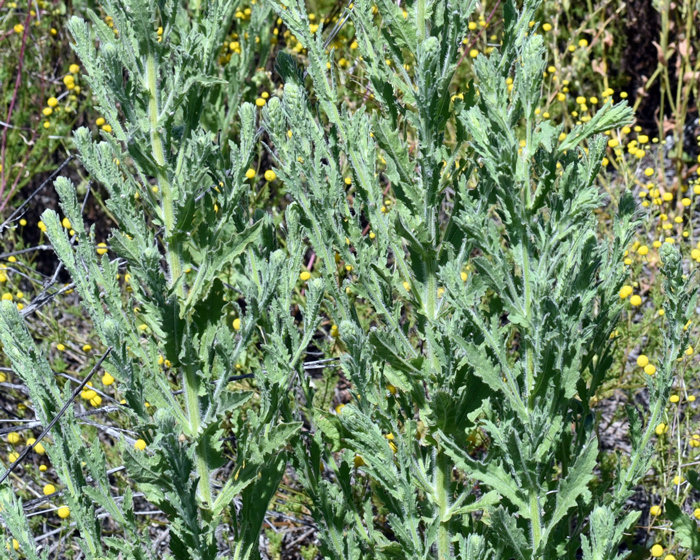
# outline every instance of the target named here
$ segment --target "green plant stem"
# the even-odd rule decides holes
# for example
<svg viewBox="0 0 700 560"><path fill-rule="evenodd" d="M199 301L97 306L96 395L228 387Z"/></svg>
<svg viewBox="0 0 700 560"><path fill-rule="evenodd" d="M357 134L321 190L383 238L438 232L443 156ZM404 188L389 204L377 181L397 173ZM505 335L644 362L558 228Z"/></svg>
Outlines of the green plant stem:
<svg viewBox="0 0 700 560"><path fill-rule="evenodd" d="M178 244L173 242L171 238L174 226L174 202L172 196L172 190L165 169L165 155L158 127L158 105L157 74L154 54L149 53L146 64L146 78L150 96L148 110L152 151L154 159L159 166L157 178L162 198L163 222L165 229L165 239L168 244L167 256L170 272L170 286L174 286L181 274L181 267ZM178 296L184 297L184 287L179 283L177 290Z"/></svg>
<svg viewBox="0 0 700 560"><path fill-rule="evenodd" d="M446 519L449 507L449 501L451 493L451 481L452 465L448 456L444 451L438 449L436 460L437 464L436 473L435 486L437 498L437 504L441 521L438 533L438 560L448 560L452 557L450 543L450 537L448 523Z"/></svg>

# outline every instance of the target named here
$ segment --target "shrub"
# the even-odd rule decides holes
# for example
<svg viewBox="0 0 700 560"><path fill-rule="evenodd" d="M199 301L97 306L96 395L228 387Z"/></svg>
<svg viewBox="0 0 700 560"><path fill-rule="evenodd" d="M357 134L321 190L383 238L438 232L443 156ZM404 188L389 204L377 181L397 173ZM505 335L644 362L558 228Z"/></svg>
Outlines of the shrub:
<svg viewBox="0 0 700 560"><path fill-rule="evenodd" d="M628 411L633 452L627 461L617 460L615 480L596 479L598 422L590 404L613 366L614 332L625 301L619 295L628 272L622 261L639 218L631 193L621 195L607 238L595 214L607 205L596 184L607 141L600 133L630 124L632 113L625 103L610 103L569 132L538 114L545 61L543 40L530 25L539 3L528 0L519 12L511 0L504 4L504 32L500 48L474 59L475 78L463 92L452 88L473 3L442 0L399 6L387 0L356 0L350 13L362 62L360 69L377 111L344 100L321 24L311 24L302 0L285 0L258 8L250 23L261 27L272 9L306 50L305 68L281 51L275 68L284 81L283 95L263 101L261 130L254 105L244 102L232 127L229 108L245 96L238 83L224 83L216 63L227 62L224 75L234 80L253 56L221 61L219 47L235 14L235 4L219 1L187 10L169 4L132 0L106 5L113 29L91 12L92 26L73 18L70 26L91 87L110 128L97 140L84 128L74 134L84 168L109 192L108 208L118 223L105 254L84 224L74 186L65 177L55 182L67 224L52 210L42 215L51 244L71 276L106 351L103 363L124 397L123 424L139 437L123 436L119 443L128 479L119 498L113 494L100 441L84 445L70 406L53 428L46 450L64 487L59 517L75 519L86 558L151 557L156 553L134 515L134 489L169 517L169 552L176 558L256 558L265 514L290 463L318 529L320 555L329 558L616 558L623 533L640 515L625 504L650 463L650 444L670 392L675 364L688 346L686 326L695 296L673 245L661 249L666 299L664 356L653 375L646 375L651 405L644 418L631 406ZM42 425L49 426L73 395L57 386L48 362L29 335L14 304L2 302L0 336L6 354L28 388ZM351 386L350 402L333 413L303 364L314 347L336 357ZM274 166L263 174L267 182L279 181L289 201L281 228L273 215L257 210L251 162L260 137ZM20 500L4 487L0 492L4 521L25 555L38 558ZM105 536L95 508L107 511L123 538ZM223 440L234 441L235 458L227 471ZM252 378L248 391L236 383Z"/></svg>

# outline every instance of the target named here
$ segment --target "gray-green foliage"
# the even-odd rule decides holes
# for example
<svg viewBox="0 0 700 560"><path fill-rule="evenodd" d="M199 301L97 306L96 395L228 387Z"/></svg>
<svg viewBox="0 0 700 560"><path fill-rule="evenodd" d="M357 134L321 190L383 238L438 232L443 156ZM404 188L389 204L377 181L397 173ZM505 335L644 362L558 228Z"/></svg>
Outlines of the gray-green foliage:
<svg viewBox="0 0 700 560"><path fill-rule="evenodd" d="M588 407L614 361L612 334L622 307L618 294L626 273L621 261L638 218L630 194L619 197L610 238L602 238L594 212L606 206L596 183L605 145L601 132L628 124L632 111L624 104L606 106L564 138L561 127L537 116L545 61L542 40L529 26L538 2L527 0L521 11L506 1L502 47L474 61L475 80L457 97L452 86L473 1L421 0L401 6L387 0L356 0L351 11L359 51L377 110L356 109L343 98L322 32L311 30L303 0L266 3L250 22L262 36L271 8L307 49L303 68L289 54L279 54L276 69L284 81L284 96L271 99L262 112L269 154L291 200L280 231L268 214L251 212L251 187L245 176L259 141L255 108L238 102L255 57L248 49L219 72L215 61L237 4L224 0L190 6L145 0L104 3L119 36L91 12L92 26L75 18L70 24L95 97L113 132L96 141L87 129L76 131L75 142L86 171L110 194L106 205L119 224L108 240L112 254L97 257L94 230L85 227L73 184L64 178L56 182L62 209L76 233L71 240L55 211L44 212L48 236L68 272L104 346L113 348L105 363L127 401L120 420L149 444L144 452L119 442L129 484L115 497L99 440L86 445L70 408L52 433L48 453L62 481L86 558L155 558L158 554L134 514L133 491L139 491L169 518L169 553L175 558L255 558L265 515L290 459L309 502L323 558L555 559L616 559L622 534L639 515L624 508L633 487L648 468L651 437L672 384L672 366L687 344L684 325L693 306L677 253L669 246L662 253L668 300L665 362L649 383L652 407L645 426L636 410L629 410L633 453L610 487L593 484L598 454L595 413ZM13 305L1 305L0 334L5 352L29 390L40 420L47 425L71 393L60 388ZM325 316L339 327L340 368L352 385L352 401L337 415L313 406L323 401L302 365ZM5 525L26 552L33 541L19 500L4 487L0 493ZM227 380L248 350L261 356L251 391L231 390ZM317 276L305 284L303 297L292 300L306 248L314 250ZM233 431L236 455L225 479L216 475L225 463L223 440ZM107 512L122 534L106 538L94 512ZM221 131L237 139L220 146L211 133ZM396 201L386 208L384 190Z"/></svg>
<svg viewBox="0 0 700 560"><path fill-rule="evenodd" d="M289 312L303 249L293 216L288 217L286 250L279 248L271 218L250 213L251 182L245 178L257 146L255 107L246 103L238 108L242 87L240 78L233 96L239 134L223 148L200 123L206 103L222 107L226 104L209 91L213 85L228 93L217 65L218 51L239 3L221 0L191 10L179 3L137 0L102 4L118 34L89 10L92 26L75 17L69 23L96 102L113 131L96 140L87 128L76 131L75 142L82 164L109 195L106 205L119 224L109 239L111 253L97 257L94 230L85 228L74 186L64 177L56 182L61 208L76 234L71 239L56 212L46 210L42 217L55 252L76 283L76 289L102 343L112 349L104 366L115 378L126 403L121 422L149 444L142 452L125 440L118 442L129 481L169 518L169 551L174 559L216 559L224 542L236 558L255 558L265 514L287 464L286 444L299 430L301 422L282 422L280 416L293 378L301 367L303 353L314 330L321 289L311 290L306 331L300 334ZM70 408L52 432L48 453L65 488L62 497L77 522L85 558L155 558L159 554L134 514L132 489L127 487L121 496L113 494L99 441L85 443ZM29 390L43 425L52 420L71 392L59 389L45 355L39 352L14 306L4 305L0 317L4 350ZM257 329L265 333L265 371L256 370L256 405L251 405L252 392L230 389L229 380L247 347L257 339ZM0 498L8 528L26 552L34 548L17 500L4 488ZM229 434L235 435L236 451L229 479L217 481L216 471L228 462L222 442ZM96 510L106 512L123 533L118 537L104 536ZM253 23L260 28L269 20L270 8L261 8ZM255 53L244 48L245 56L252 60ZM157 409L151 416L146 403Z"/></svg>
<svg viewBox="0 0 700 560"><path fill-rule="evenodd" d="M343 372L353 382L354 400L336 416L311 410L318 432L306 445L297 444L297 461L321 531L322 553L327 558L392 557L429 558L576 558L582 547L586 558L618 558L617 545L638 514L625 511L625 500L648 466L649 440L673 377L669 370L649 380L653 404L649 423L642 428L636 411L631 411L634 442L630 465L620 468L615 486L592 488L598 454L595 415L588 405L612 365L612 333L622 307L618 294L626 274L621 258L638 220L630 193L620 196L611 239L602 239L595 213L605 205L596 183L607 140L598 133L630 123L632 112L625 104L607 104L590 120L561 137L562 127L537 117L546 62L542 38L529 27L538 2L528 0L519 13L512 2L505 2L503 44L490 55L474 60L475 81L456 99L450 87L472 3L446 0L422 1L402 6L379 0L377 17L369 0L355 0L352 15L363 66L379 111L353 110L341 101L331 60L319 34L310 32L302 0L280 0L276 12L308 50L308 90L288 57L277 58L285 80L284 95L264 108L264 124L272 140L270 148L290 194L299 207L333 305L327 311L340 327ZM687 302L676 302L670 315L666 365L677 358ZM670 263L666 290L676 299L690 290ZM362 490L353 490L353 456L363 459L355 463L371 482ZM355 313L354 303L361 297L372 308L371 327ZM318 460L333 466L333 486L321 476ZM388 185L397 202L387 213L381 206ZM352 268L337 279L336 253ZM352 175L352 197L347 197L342 170ZM394 397L383 389L388 382L398 391Z"/></svg>

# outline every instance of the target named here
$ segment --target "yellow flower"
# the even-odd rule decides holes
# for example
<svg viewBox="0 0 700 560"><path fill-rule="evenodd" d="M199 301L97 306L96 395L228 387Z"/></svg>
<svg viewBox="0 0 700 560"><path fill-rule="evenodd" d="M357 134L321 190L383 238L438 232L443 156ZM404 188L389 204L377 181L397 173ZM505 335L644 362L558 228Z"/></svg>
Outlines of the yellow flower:
<svg viewBox="0 0 700 560"><path fill-rule="evenodd" d="M411 291L411 286L409 282L405 281L404 280L403 285L404 289L409 292Z"/></svg>
<svg viewBox="0 0 700 560"><path fill-rule="evenodd" d="M21 438L19 434L15 432L12 432L7 435L7 440L10 444L15 445L20 442Z"/></svg>
<svg viewBox="0 0 700 560"><path fill-rule="evenodd" d="M335 338L337 338L339 334L339 330L337 325L333 324L335 325L332 325L330 331L330 335Z"/></svg>
<svg viewBox="0 0 700 560"><path fill-rule="evenodd" d="M50 484L46 484L43 488L43 492L45 496L48 496L55 493L56 489L54 485Z"/></svg>
<svg viewBox="0 0 700 560"><path fill-rule="evenodd" d="M65 229L71 229L71 224L68 218L66 217L64 217L61 223Z"/></svg>
<svg viewBox="0 0 700 560"><path fill-rule="evenodd" d="M656 373L656 369L654 365L650 364L648 364L648 365L644 367L644 371L646 374L651 376L655 374Z"/></svg>
<svg viewBox="0 0 700 560"><path fill-rule="evenodd" d="M686 197L681 200L682 205L686 207L690 206L692 200Z"/></svg>
<svg viewBox="0 0 700 560"><path fill-rule="evenodd" d="M548 23L544 23L542 26L543 31L547 32L551 31L552 27L552 25Z"/></svg>
<svg viewBox="0 0 700 560"><path fill-rule="evenodd" d="M578 41L578 45L582 48L584 48L588 46L588 41L585 39L581 39Z"/></svg>
<svg viewBox="0 0 700 560"><path fill-rule="evenodd" d="M656 544L651 547L651 555L654 557L660 557L663 553L663 548L660 544Z"/></svg>
<svg viewBox="0 0 700 560"><path fill-rule="evenodd" d="M648 177L650 177L654 174L654 170L652 167L648 167L644 170L644 174Z"/></svg>
<svg viewBox="0 0 700 560"><path fill-rule="evenodd" d="M249 179L251 179L255 177L256 173L254 169L250 168L246 171L246 177Z"/></svg>
<svg viewBox="0 0 700 560"><path fill-rule="evenodd" d="M478 56L479 52L477 49L471 49L469 52L469 56L472 58L476 58Z"/></svg>
<svg viewBox="0 0 700 560"><path fill-rule="evenodd" d="M363 459L360 455L356 455L354 459L354 466L357 468L364 466L366 464Z"/></svg>
<svg viewBox="0 0 700 560"><path fill-rule="evenodd" d="M649 250L648 246L644 245L643 245L642 246L641 245L637 251L638 253L639 254L643 256L647 255Z"/></svg>
<svg viewBox="0 0 700 560"><path fill-rule="evenodd" d="M59 508L57 512L58 516L62 519L67 519L70 515L70 511L69 507L64 505Z"/></svg>
<svg viewBox="0 0 700 560"><path fill-rule="evenodd" d="M680 401L680 397L677 395L672 395L669 400L670 400L671 403L677 403Z"/></svg>
<svg viewBox="0 0 700 560"><path fill-rule="evenodd" d="M12 294L8 293L4 293L1 299L4 301L13 301L13 297Z"/></svg>
<svg viewBox="0 0 700 560"><path fill-rule="evenodd" d="M42 232L46 232L47 231L47 227L46 226L43 222L44 221L39 221L37 225Z"/></svg>
<svg viewBox="0 0 700 560"><path fill-rule="evenodd" d="M24 26L21 24L16 24L13 29L15 33L19 34L23 33L24 29Z"/></svg>
<svg viewBox="0 0 700 560"><path fill-rule="evenodd" d="M644 368L648 363L649 365L649 360L647 356L643 354L641 354L637 359L637 364L638 366Z"/></svg>
<svg viewBox="0 0 700 560"><path fill-rule="evenodd" d="M100 117L96 119L95 124L99 127L105 124L105 119L101 117Z"/></svg>
<svg viewBox="0 0 700 560"><path fill-rule="evenodd" d="M98 255L103 255L107 253L108 249L106 243L98 243L97 248L96 250Z"/></svg>
<svg viewBox="0 0 700 560"><path fill-rule="evenodd" d="M105 373L102 378L102 381L103 385L108 386L114 383L115 379L112 375L106 372Z"/></svg>
<svg viewBox="0 0 700 560"><path fill-rule="evenodd" d="M10 463L14 463L19 457L19 453L15 452L11 452L8 456L8 459Z"/></svg>
<svg viewBox="0 0 700 560"><path fill-rule="evenodd" d="M267 170L264 174L264 178L269 182L274 181L276 178L276 176L275 172L271 170Z"/></svg>
<svg viewBox="0 0 700 560"><path fill-rule="evenodd" d="M662 435L666 430L666 426L664 423L660 423L656 426L655 431L655 433L658 435Z"/></svg>
<svg viewBox="0 0 700 560"><path fill-rule="evenodd" d="M103 131L107 133L111 133L112 131L112 129L110 125L108 124L106 124L101 127Z"/></svg>
<svg viewBox="0 0 700 560"><path fill-rule="evenodd" d="M463 282L466 282L468 276L466 272L465 273L464 271L460 273L460 276Z"/></svg>
<svg viewBox="0 0 700 560"><path fill-rule="evenodd" d="M633 295L630 299L630 303L631 305L636 307L641 305L642 301L641 297L638 295Z"/></svg>
<svg viewBox="0 0 700 560"><path fill-rule="evenodd" d="M233 326L234 330L239 331L241 328L241 322L240 318L236 318L233 322Z"/></svg>
<svg viewBox="0 0 700 560"><path fill-rule="evenodd" d="M143 451L147 447L147 443L142 439L139 439L135 442L134 447L138 450Z"/></svg>
<svg viewBox="0 0 700 560"><path fill-rule="evenodd" d="M261 98L257 98L255 102L255 104L259 107L263 107L266 103L265 99Z"/></svg>
<svg viewBox="0 0 700 560"><path fill-rule="evenodd" d="M619 295L621 299L625 299L630 296L633 292L633 288L630 286L627 285L623 286L619 293Z"/></svg>
<svg viewBox="0 0 700 560"><path fill-rule="evenodd" d="M311 275L309 271L302 271L299 276L302 281L308 281L311 277Z"/></svg>
<svg viewBox="0 0 700 560"><path fill-rule="evenodd" d="M656 505L650 507L650 513L652 516L656 516L660 515L661 511L661 507Z"/></svg>

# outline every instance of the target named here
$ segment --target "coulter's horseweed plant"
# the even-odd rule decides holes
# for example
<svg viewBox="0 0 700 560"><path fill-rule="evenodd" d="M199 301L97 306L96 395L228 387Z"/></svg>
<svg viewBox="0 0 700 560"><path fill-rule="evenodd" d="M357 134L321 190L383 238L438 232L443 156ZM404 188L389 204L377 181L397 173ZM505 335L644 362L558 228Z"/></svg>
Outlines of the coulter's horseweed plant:
<svg viewBox="0 0 700 560"><path fill-rule="evenodd" d="M61 487L45 486L60 522L75 524L77 546L86 558L157 558L160 554L134 509L137 493L168 517L168 554L175 559L259 558L262 526L285 473L291 473L304 494L322 558L623 559L617 548L640 515L627 502L650 463L652 438L670 393L676 363L688 346L687 324L696 299L675 247L666 243L660 252L665 280L665 349L655 374L647 376L650 410L628 409L632 451L610 480L598 480L597 416L591 405L614 363L615 328L624 304L619 295L628 271L622 261L639 218L631 194L620 195L609 237L602 236L596 212L606 206L596 183L607 140L601 133L631 124L631 109L610 103L569 132L538 115L546 57L542 38L530 24L539 3L528 0L520 12L511 0L504 2L502 45L473 59L475 77L465 91L454 92L453 83L474 1L421 0L401 6L388 0L357 0L341 14L352 19L367 95L378 110L355 109L339 91L337 70L323 37L323 23L311 24L303 0L276 0L255 4L248 29L223 56L219 49L238 11L237 3L223 0L185 6L145 0L103 3L111 28L90 11L92 26L75 17L69 26L96 102L110 127L97 142L85 128L73 136L83 166L110 194L106 205L118 224L105 250L85 226L74 186L65 177L55 181L65 218L48 209L41 217L51 244L72 279L105 349L103 383L115 387L124 429L118 443L125 479L115 485L100 439L86 442L71 405L42 442ZM27 386L39 422L48 427L72 396L69 384L62 389L14 304L1 302L0 339L15 372ZM298 61L281 50L274 68L284 83L282 95L251 105L241 80L267 57L271 18L277 16L306 51ZM22 503L6 482L0 489L0 511L7 548L0 546L1 558L49 558L49 550L38 548ZM350 403L331 412L303 364L312 348L337 358L351 389ZM272 166L265 180L280 180L289 203L280 217L255 209L253 160L262 142ZM694 523L669 501L665 504L681 544L700 554Z"/></svg>

